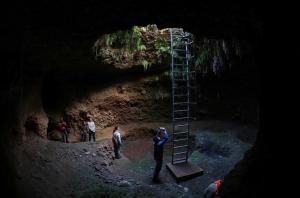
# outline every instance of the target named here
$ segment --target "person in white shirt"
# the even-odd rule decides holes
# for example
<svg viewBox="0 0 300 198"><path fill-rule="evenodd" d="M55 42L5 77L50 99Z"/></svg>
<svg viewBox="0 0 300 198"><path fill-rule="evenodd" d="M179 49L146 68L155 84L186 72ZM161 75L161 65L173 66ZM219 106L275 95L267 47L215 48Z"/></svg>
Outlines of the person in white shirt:
<svg viewBox="0 0 300 198"><path fill-rule="evenodd" d="M89 141L91 141L91 136L92 136L94 141L95 141L95 137L96 127L94 121L93 122L91 118L90 117L88 123L87 121L89 136Z"/></svg>
<svg viewBox="0 0 300 198"><path fill-rule="evenodd" d="M114 148L115 156L116 159L120 159L121 157L120 152L120 148L122 144L121 138L121 134L120 134L118 126L116 126L113 131L113 135L112 140Z"/></svg>

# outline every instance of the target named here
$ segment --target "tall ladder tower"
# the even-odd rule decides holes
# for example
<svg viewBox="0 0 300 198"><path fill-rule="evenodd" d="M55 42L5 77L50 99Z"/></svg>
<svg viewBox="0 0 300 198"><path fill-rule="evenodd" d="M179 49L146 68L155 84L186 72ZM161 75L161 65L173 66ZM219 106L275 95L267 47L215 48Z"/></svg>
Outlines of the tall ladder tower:
<svg viewBox="0 0 300 198"><path fill-rule="evenodd" d="M188 160L190 145L189 137L190 133L190 120L196 117L192 115L195 111L197 103L196 102L196 71L192 59L192 51L193 41L190 34L178 28L170 28L170 38L171 60L172 86L172 124L173 128L172 137L172 162L167 164L167 168L171 171L176 178L177 181L186 177L197 175L201 175L204 171L202 169L189 163Z"/></svg>

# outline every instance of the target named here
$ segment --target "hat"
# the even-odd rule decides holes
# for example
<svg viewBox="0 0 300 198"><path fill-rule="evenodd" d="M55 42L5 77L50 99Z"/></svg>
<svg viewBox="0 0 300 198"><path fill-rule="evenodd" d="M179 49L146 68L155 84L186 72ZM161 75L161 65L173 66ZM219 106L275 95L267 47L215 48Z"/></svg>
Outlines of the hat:
<svg viewBox="0 0 300 198"><path fill-rule="evenodd" d="M160 126L159 131L165 131L167 130L163 127L161 127Z"/></svg>

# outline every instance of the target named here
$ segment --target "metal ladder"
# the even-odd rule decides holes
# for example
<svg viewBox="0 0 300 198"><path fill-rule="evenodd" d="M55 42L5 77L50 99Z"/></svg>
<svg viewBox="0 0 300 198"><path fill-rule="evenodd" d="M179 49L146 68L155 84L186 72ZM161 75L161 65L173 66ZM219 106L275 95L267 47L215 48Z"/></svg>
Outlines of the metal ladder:
<svg viewBox="0 0 300 198"><path fill-rule="evenodd" d="M172 164L187 163L188 159L188 155L190 147L189 144L190 123L191 115L191 111L196 102L191 99L196 96L196 73L195 69L192 64L192 55L191 51L192 45L192 41L189 34L183 31L183 29L171 28L170 30L171 58L172 80L172 122L173 126L172 141Z"/></svg>

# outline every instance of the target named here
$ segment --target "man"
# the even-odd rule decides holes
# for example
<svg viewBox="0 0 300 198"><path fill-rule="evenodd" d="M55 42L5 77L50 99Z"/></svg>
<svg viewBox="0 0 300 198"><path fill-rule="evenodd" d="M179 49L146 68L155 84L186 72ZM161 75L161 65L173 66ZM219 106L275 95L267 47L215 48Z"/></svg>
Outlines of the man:
<svg viewBox="0 0 300 198"><path fill-rule="evenodd" d="M204 198L214 198L218 195L219 189L221 185L222 181L219 179L210 184L209 185L205 190L204 193Z"/></svg>
<svg viewBox="0 0 300 198"><path fill-rule="evenodd" d="M154 172L152 181L156 183L159 183L160 181L158 176L160 171L162 167L163 161L163 145L167 142L168 138L168 134L165 128L161 127L160 127L156 135L153 139L154 143L154 158L156 162L156 166Z"/></svg>
<svg viewBox="0 0 300 198"><path fill-rule="evenodd" d="M85 142L87 138L87 134L89 131L89 129L86 121L84 121L82 126L81 127L81 141L84 142Z"/></svg>
<svg viewBox="0 0 300 198"><path fill-rule="evenodd" d="M58 126L58 130L61 132L62 136L62 141L66 143L68 143L68 133L67 126L66 122L64 122L63 118L61 118L57 126Z"/></svg>
<svg viewBox="0 0 300 198"><path fill-rule="evenodd" d="M121 157L120 152L120 148L122 144L121 138L121 134L120 134L118 126L116 126L113 131L113 135L112 139L114 148L115 156L116 159L120 159Z"/></svg>
<svg viewBox="0 0 300 198"><path fill-rule="evenodd" d="M89 137L89 141L91 141L91 137L92 135L94 142L95 140L96 127L94 122L90 117L88 123L87 121L88 129Z"/></svg>

